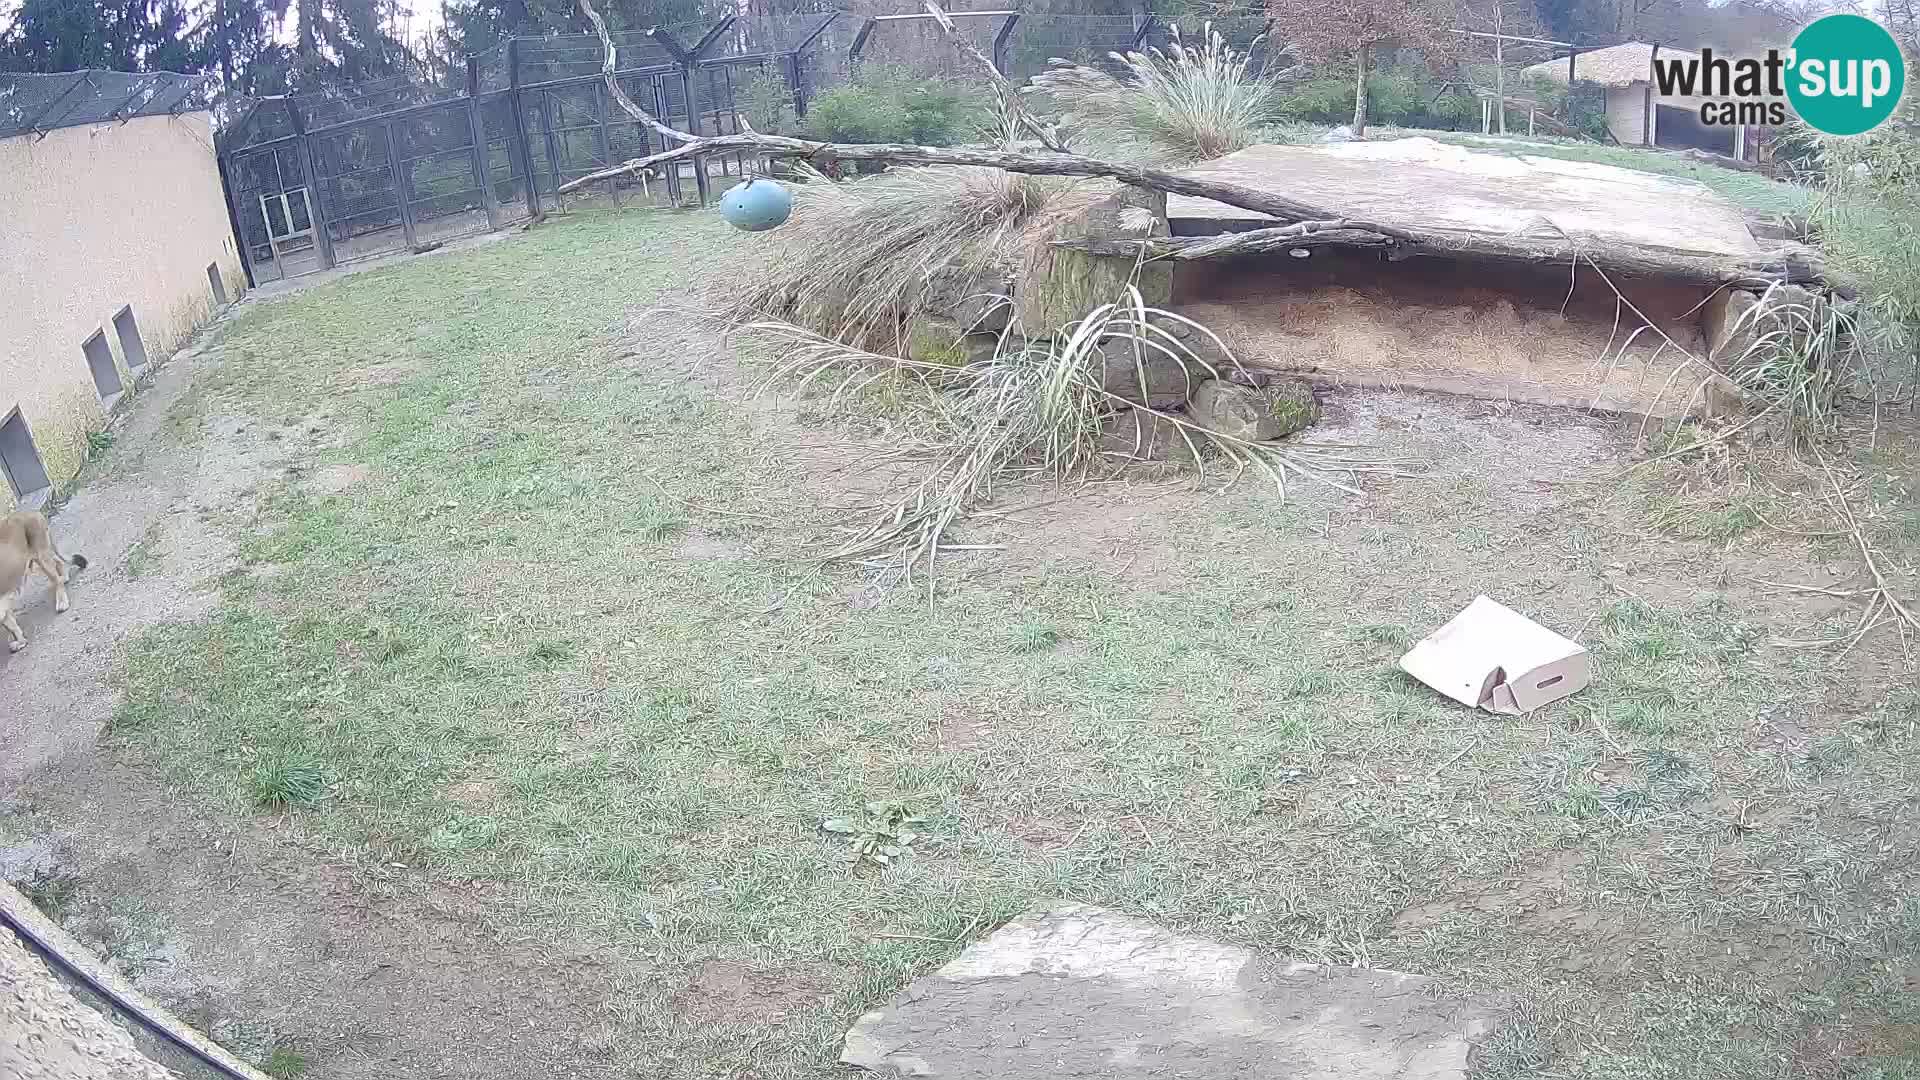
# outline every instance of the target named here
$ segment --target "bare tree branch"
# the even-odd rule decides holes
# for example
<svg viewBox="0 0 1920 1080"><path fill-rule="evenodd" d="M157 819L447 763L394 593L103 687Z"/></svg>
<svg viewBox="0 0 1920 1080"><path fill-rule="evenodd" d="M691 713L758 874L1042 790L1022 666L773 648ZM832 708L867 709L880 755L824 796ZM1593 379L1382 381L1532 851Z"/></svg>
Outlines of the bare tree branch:
<svg viewBox="0 0 1920 1080"><path fill-rule="evenodd" d="M601 70L621 106L665 139L680 143L662 152L582 176L558 187L563 194L606 179L637 173L686 157L740 150L818 162L836 160L987 167L1026 174L1104 178L1162 192L1202 198L1271 216L1282 223L1279 227L1217 237L1068 241L1059 245L1100 254L1183 260L1326 246L1386 249L1392 258L1427 255L1479 261L1559 263L1585 257L1601 268L1634 275L1655 275L1707 284L1758 287L1777 281L1842 286L1832 280L1816 252L1793 246L1744 258L1714 258L1637 246L1576 244L1562 232L1550 238L1516 233L1498 236L1404 226L1350 217L1279 194L1128 163L1112 162L1063 152L1027 153L891 144L840 144L746 131L733 135L698 136L664 125L631 101L616 85L616 51L604 22L589 0L577 0L580 10L594 25L606 50ZM954 33L951 21L933 0L926 4L960 50L1004 85L1004 79L980 53ZM1038 133L1038 123L1022 111L1023 122Z"/></svg>
<svg viewBox="0 0 1920 1080"><path fill-rule="evenodd" d="M578 0L578 8L591 23L599 37L604 51L602 66L603 78L613 98L625 111L664 138L684 143L697 142L697 136L673 128L656 119L635 103L619 84L616 77L617 65L617 52L604 19L588 0ZM563 192L571 190L578 184L562 187Z"/></svg>

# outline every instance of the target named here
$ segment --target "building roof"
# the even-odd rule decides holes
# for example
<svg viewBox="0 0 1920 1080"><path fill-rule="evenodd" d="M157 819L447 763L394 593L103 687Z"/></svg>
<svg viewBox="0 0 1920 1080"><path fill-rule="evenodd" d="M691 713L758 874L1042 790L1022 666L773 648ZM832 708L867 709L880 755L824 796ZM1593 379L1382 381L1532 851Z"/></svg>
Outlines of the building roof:
<svg viewBox="0 0 1920 1080"><path fill-rule="evenodd" d="M1579 53L1574 62L1574 77L1582 81L1592 81L1606 87L1626 87L1635 82L1649 81L1654 45L1636 41ZM1562 58L1531 65L1522 71L1522 75L1537 75L1565 82L1568 75L1568 62Z"/></svg>
<svg viewBox="0 0 1920 1080"><path fill-rule="evenodd" d="M208 109L216 82L210 77L165 72L131 73L95 69L53 74L0 73L0 139L68 127L152 115L170 115Z"/></svg>

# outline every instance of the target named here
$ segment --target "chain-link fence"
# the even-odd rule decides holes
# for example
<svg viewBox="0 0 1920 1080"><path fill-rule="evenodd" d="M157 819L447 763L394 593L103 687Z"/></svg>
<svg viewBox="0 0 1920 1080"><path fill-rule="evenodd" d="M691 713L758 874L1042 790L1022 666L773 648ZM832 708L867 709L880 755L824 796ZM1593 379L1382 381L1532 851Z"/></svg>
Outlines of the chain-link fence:
<svg viewBox="0 0 1920 1080"><path fill-rule="evenodd" d="M745 151L682 160L652 173L605 177L563 194L564 185L668 148L657 134L619 108L604 82L604 46L596 35L513 37L437 79L401 76L322 93L222 102L219 157L249 274L258 283L392 252L421 249L585 201L674 205L707 200L713 180L755 170L761 163ZM613 32L616 81L634 101L670 127L707 135L740 132L744 115L804 116L815 97L850 80L859 65L882 64L924 79L973 81L952 46L928 18L904 10L896 16L831 11L783 16L736 16L711 24ZM1173 23L1147 16L1026 15L1005 9L953 13L962 36L1016 82L1024 82L1055 58L1109 65L1111 54L1171 42ZM38 114L63 93L111 114L106 85L91 85L82 96L69 76L52 76L61 81L20 96ZM1242 50L1262 36L1264 21L1214 20L1213 28ZM170 103L154 82L146 108ZM9 99L0 98L0 125L13 116ZM1180 23L1181 34L1196 38L1203 27Z"/></svg>

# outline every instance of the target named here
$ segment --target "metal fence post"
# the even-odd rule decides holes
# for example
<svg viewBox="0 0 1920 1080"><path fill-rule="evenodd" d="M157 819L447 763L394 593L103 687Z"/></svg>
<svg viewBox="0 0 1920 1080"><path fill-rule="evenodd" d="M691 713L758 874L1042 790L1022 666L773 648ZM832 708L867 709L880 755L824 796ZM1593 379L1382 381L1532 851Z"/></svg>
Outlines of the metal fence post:
<svg viewBox="0 0 1920 1080"><path fill-rule="evenodd" d="M791 88L791 94L796 120L804 120L807 112L807 97L804 91L804 83L802 74L800 53L796 51L787 55L786 60L787 71L785 74Z"/></svg>
<svg viewBox="0 0 1920 1080"><path fill-rule="evenodd" d="M385 141L392 185L400 214L404 238L408 248L413 249L418 246L415 225L406 192L407 179L402 169L402 163L392 121L384 125Z"/></svg>
<svg viewBox="0 0 1920 1080"><path fill-rule="evenodd" d="M609 116L612 106L611 95L605 83L595 83L598 119L597 140L602 166L609 168L614 165L610 136ZM614 204L618 207L621 199L617 177L609 177L607 181L608 192Z"/></svg>
<svg viewBox="0 0 1920 1080"><path fill-rule="evenodd" d="M470 54L466 59L467 77L467 111L472 147L472 165L475 182L479 186L490 231L499 230L501 224L498 200L491 176L490 145L486 139L479 98L478 59Z"/></svg>
<svg viewBox="0 0 1920 1080"><path fill-rule="evenodd" d="M324 193L313 194L319 178L317 162L304 120L290 95L285 100L285 108L295 135L295 145L299 154L307 192L309 196L306 200L321 269L332 269L336 264Z"/></svg>
<svg viewBox="0 0 1920 1080"><path fill-rule="evenodd" d="M993 43L992 60L995 69L1003 76L1007 74L1008 66L1006 56L1007 46L1012 33L1020 19L1020 13L1017 11L1008 17L996 35Z"/></svg>
<svg viewBox="0 0 1920 1080"><path fill-rule="evenodd" d="M257 282L251 254L243 232L235 200L230 156L227 152L216 155L217 170L222 183L223 198L233 236L238 249L248 289L257 288Z"/></svg>
<svg viewBox="0 0 1920 1080"><path fill-rule="evenodd" d="M805 119L807 102L802 66L802 58L829 26L838 18L839 12L830 13L804 38L788 53L789 78L793 96L796 118Z"/></svg>
<svg viewBox="0 0 1920 1080"><path fill-rule="evenodd" d="M565 207L564 198L559 189L563 182L558 142L553 129L552 104L550 91L543 89L539 91L540 97L540 118L544 144L555 187L554 198L556 210L564 213Z"/></svg>
<svg viewBox="0 0 1920 1080"><path fill-rule="evenodd" d="M1148 12L1142 17L1133 37L1131 45L1131 50L1139 50L1153 30L1158 20L1154 14Z"/></svg>
<svg viewBox="0 0 1920 1080"><path fill-rule="evenodd" d="M538 190L538 180L533 167L529 137L525 126L519 51L519 37L508 38L507 47L509 69L510 143L510 161L514 151L518 152L530 218L537 221L543 217Z"/></svg>

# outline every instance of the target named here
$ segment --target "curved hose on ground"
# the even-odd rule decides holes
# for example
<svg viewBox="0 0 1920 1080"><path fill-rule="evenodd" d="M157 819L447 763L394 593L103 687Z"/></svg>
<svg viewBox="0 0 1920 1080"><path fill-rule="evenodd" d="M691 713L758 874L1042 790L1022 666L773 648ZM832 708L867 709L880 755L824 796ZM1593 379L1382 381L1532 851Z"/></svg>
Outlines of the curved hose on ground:
<svg viewBox="0 0 1920 1080"><path fill-rule="evenodd" d="M116 990L100 982L82 968L71 962L50 943L29 927L17 920L4 907L0 907L0 923L10 930L64 977L78 983L164 1041L177 1048L227 1080L257 1080L221 1061L190 1041L180 1036Z"/></svg>

